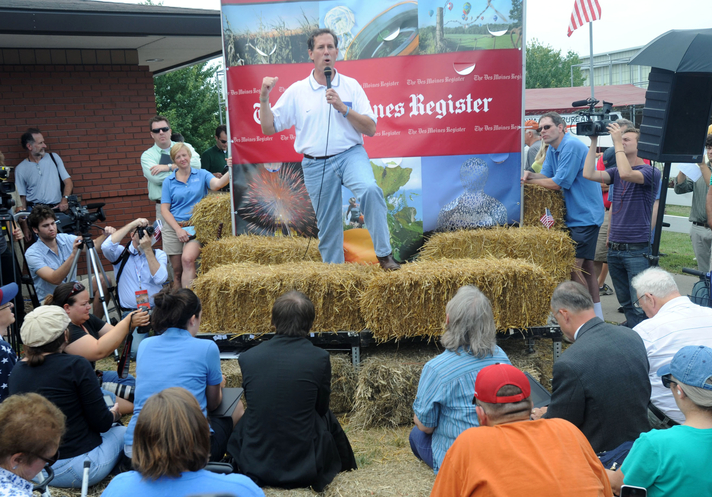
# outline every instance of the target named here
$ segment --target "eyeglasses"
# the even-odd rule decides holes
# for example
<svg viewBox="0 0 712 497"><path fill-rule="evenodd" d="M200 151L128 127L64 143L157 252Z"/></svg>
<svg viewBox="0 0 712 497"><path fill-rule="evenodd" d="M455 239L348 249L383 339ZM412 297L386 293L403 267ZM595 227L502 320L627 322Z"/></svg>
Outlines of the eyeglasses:
<svg viewBox="0 0 712 497"><path fill-rule="evenodd" d="M46 458L38 454L32 454L34 455L45 462L46 464L51 466L56 463L59 458L60 453L58 448L56 452L53 456L49 457L51 458Z"/></svg>
<svg viewBox="0 0 712 497"><path fill-rule="evenodd" d="M663 386L667 389L671 388L672 383L673 384L678 385L678 383L672 380L671 379L672 374L666 374L661 377L662 382Z"/></svg>
<svg viewBox="0 0 712 497"><path fill-rule="evenodd" d="M151 129L151 132L155 134L162 132L166 133L170 131L171 128L169 127L160 127L162 128Z"/></svg>
<svg viewBox="0 0 712 497"><path fill-rule="evenodd" d="M633 302L633 307L636 308L641 308L640 301L643 297L646 297L646 295L644 294L639 297L638 298L637 300Z"/></svg>
<svg viewBox="0 0 712 497"><path fill-rule="evenodd" d="M81 283L77 282L75 282L71 291L68 296L68 298L69 298L79 293L80 293L86 289Z"/></svg>
<svg viewBox="0 0 712 497"><path fill-rule="evenodd" d="M544 130L545 131L555 126L553 125L544 125L539 127L540 130Z"/></svg>
<svg viewBox="0 0 712 497"><path fill-rule="evenodd" d="M0 311L4 310L13 306L13 304L12 302L8 302L8 303L1 307L0 306Z"/></svg>
<svg viewBox="0 0 712 497"><path fill-rule="evenodd" d="M226 140L221 140L223 139L219 140L222 144L226 144L229 142Z"/></svg>

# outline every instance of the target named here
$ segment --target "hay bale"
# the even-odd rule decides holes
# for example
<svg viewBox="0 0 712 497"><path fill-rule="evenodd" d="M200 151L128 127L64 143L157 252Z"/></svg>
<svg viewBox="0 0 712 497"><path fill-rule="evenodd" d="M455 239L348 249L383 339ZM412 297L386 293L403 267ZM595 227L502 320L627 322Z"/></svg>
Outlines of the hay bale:
<svg viewBox="0 0 712 497"><path fill-rule="evenodd" d="M260 335L271 331L271 310L276 298L290 290L299 290L309 296L315 306L316 316L312 332L358 331L364 329L364 322L360 312L359 298L368 283L381 269L377 266L353 264L329 264L318 262L300 262L272 266L249 264L230 264L217 267L200 276L194 281L193 289L201 299L203 309L201 332L206 333L254 334Z"/></svg>
<svg viewBox="0 0 712 497"><path fill-rule="evenodd" d="M271 237L255 235L242 235L237 237L229 236L204 247L201 252L201 273L205 273L217 266L229 263L238 262L242 263L249 262L265 265L284 264L282 263L309 261L320 262L321 258L318 248L318 240L301 237Z"/></svg>
<svg viewBox="0 0 712 497"><path fill-rule="evenodd" d="M206 245L211 242L217 240L219 225L223 223L222 236L227 236L232 234L232 226L231 201L229 192L205 196L199 203L195 205L191 218L191 222L196 231L196 238L201 244Z"/></svg>
<svg viewBox="0 0 712 497"><path fill-rule="evenodd" d="M412 405L416 395L419 380L424 364L434 356L429 354L411 355L396 355L387 356L375 355L363 361L359 372L353 414L351 423L359 427L366 428L382 426L396 426L408 424L412 424L413 414Z"/></svg>
<svg viewBox="0 0 712 497"><path fill-rule="evenodd" d="M540 219L545 213L545 209L549 208L554 219L555 223L552 229L561 229L565 228L565 220L566 210L562 191L552 190L536 185L524 184L524 198L523 200L521 226L542 226Z"/></svg>
<svg viewBox="0 0 712 497"><path fill-rule="evenodd" d="M350 356L345 354L330 354L331 370L331 385L330 408L334 414L350 413L353 408L358 375L356 370L352 364Z"/></svg>
<svg viewBox="0 0 712 497"><path fill-rule="evenodd" d="M226 381L225 388L242 388L242 373L237 359L221 360L221 369Z"/></svg>
<svg viewBox="0 0 712 497"><path fill-rule="evenodd" d="M567 233L559 230L548 230L540 225L540 227L499 227L488 229L477 229L433 234L420 250L420 261L443 259L478 258L488 256L499 258L520 258L539 265L548 270L557 283L570 279L570 274L575 264L575 245Z"/></svg>
<svg viewBox="0 0 712 497"><path fill-rule="evenodd" d="M430 495L435 481L435 476L431 468L413 456L411 460L394 462L387 464L374 464L351 472L339 473L335 478L332 483L327 486L324 493L324 497L382 497L413 496L424 497Z"/></svg>
<svg viewBox="0 0 712 497"><path fill-rule="evenodd" d="M418 262L405 265L398 271L381 274L371 280L361 299L361 309L367 328L371 330L375 339L381 341L416 336L435 337L441 335L445 316L445 306L460 287L466 285L475 285L491 300L496 329L523 328L545 324L549 309L549 301L556 284L547 271L539 266L520 259L514 259L485 257L478 259L446 259Z"/></svg>

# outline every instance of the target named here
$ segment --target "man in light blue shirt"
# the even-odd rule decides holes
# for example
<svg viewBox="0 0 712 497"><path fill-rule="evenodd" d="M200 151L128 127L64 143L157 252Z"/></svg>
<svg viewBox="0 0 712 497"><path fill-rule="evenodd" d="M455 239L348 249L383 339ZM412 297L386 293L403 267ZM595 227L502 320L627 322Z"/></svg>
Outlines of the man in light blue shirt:
<svg viewBox="0 0 712 497"><path fill-rule="evenodd" d="M520 182L542 186L548 189L562 191L566 209L565 221L571 237L576 243L576 266L571 274L571 279L585 285L592 296L597 317L604 319L600 303L599 288L593 263L597 241L599 228L603 222L605 210L603 204L600 186L584 178L583 171L588 149L584 143L565 131L566 123L557 112L549 112L540 117L539 128L542 140L550 146L540 173L525 171Z"/></svg>
<svg viewBox="0 0 712 497"><path fill-rule="evenodd" d="M115 232L103 242L101 249L104 254L114 265L114 273L117 280L119 301L123 316L137 309L137 293L146 291L151 307L153 307L153 296L161 290L168 277L167 268L167 257L164 251L158 249L152 250L152 237L145 233L139 240L138 227L146 228L149 224L148 219L138 218ZM131 351L131 357L135 358L139 343L149 335L145 333L138 333L134 329ZM126 247L122 246L121 242L128 233L131 241Z"/></svg>

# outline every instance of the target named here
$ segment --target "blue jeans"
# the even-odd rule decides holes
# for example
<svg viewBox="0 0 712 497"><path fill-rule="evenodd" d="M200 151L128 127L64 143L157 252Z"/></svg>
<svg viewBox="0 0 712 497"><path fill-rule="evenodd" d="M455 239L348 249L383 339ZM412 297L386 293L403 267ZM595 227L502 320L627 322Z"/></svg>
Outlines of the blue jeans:
<svg viewBox="0 0 712 497"><path fill-rule="evenodd" d="M411 431L409 438L411 449L414 455L421 460L431 468L433 468L432 441L432 435L424 433L416 425Z"/></svg>
<svg viewBox="0 0 712 497"><path fill-rule="evenodd" d="M111 471L116 463L123 447L124 435L126 430L126 426L115 426L105 433L101 433L103 443L89 452L70 459L59 459L52 467L55 474L50 486L62 488L81 488L83 476L83 466L85 460L89 460L91 464L89 472L89 486L95 485L105 478Z"/></svg>
<svg viewBox="0 0 712 497"><path fill-rule="evenodd" d="M107 382L111 382L115 383L128 385L135 388L135 384L136 382L135 377L129 374L126 378L121 378L115 370L109 371L102 371L102 383ZM113 392L106 390L102 387L102 393L111 397L114 403L116 402L116 396Z"/></svg>
<svg viewBox="0 0 712 497"><path fill-rule="evenodd" d="M627 327L632 328L646 318L644 312L640 308L633 305L637 300L637 295L635 290L630 283L634 277L649 267L649 262L646 256L650 254L650 249L648 245L645 249L632 251L615 251L609 248L607 258L609 271L614 287L619 304L623 307L627 322Z"/></svg>
<svg viewBox="0 0 712 497"><path fill-rule="evenodd" d="M387 209L382 190L376 183L370 161L362 145L357 145L325 161L304 158L302 163L305 185L309 194L316 214L319 233L319 248L323 261L329 263L344 263L343 243L342 184L352 192L359 200L367 228L372 238L376 255L382 257L391 254L390 236L387 221Z"/></svg>

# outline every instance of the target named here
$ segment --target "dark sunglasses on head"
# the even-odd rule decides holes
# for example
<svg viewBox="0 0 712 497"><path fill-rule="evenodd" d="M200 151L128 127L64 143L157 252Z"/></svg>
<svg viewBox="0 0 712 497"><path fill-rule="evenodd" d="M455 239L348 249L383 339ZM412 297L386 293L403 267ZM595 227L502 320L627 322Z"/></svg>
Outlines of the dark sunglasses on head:
<svg viewBox="0 0 712 497"><path fill-rule="evenodd" d="M58 448L56 452L53 456L49 457L51 458L46 458L38 454L33 454L37 457L42 460L48 465L52 466L55 462L56 463L59 458L60 453Z"/></svg>
<svg viewBox="0 0 712 497"><path fill-rule="evenodd" d="M544 125L539 128L540 130L544 130L545 131L555 126L553 125Z"/></svg>
<svg viewBox="0 0 712 497"><path fill-rule="evenodd" d="M665 388L671 388L672 383L673 384L678 385L677 381L671 380L671 374L666 374L661 377L662 383Z"/></svg>
<svg viewBox="0 0 712 497"><path fill-rule="evenodd" d="M79 293L80 293L86 289L81 283L77 282L75 282L71 291L67 297L71 297Z"/></svg>
<svg viewBox="0 0 712 497"><path fill-rule="evenodd" d="M167 133L171 128L169 127L160 127L162 128L151 129L151 132L155 134L157 134L161 132Z"/></svg>

